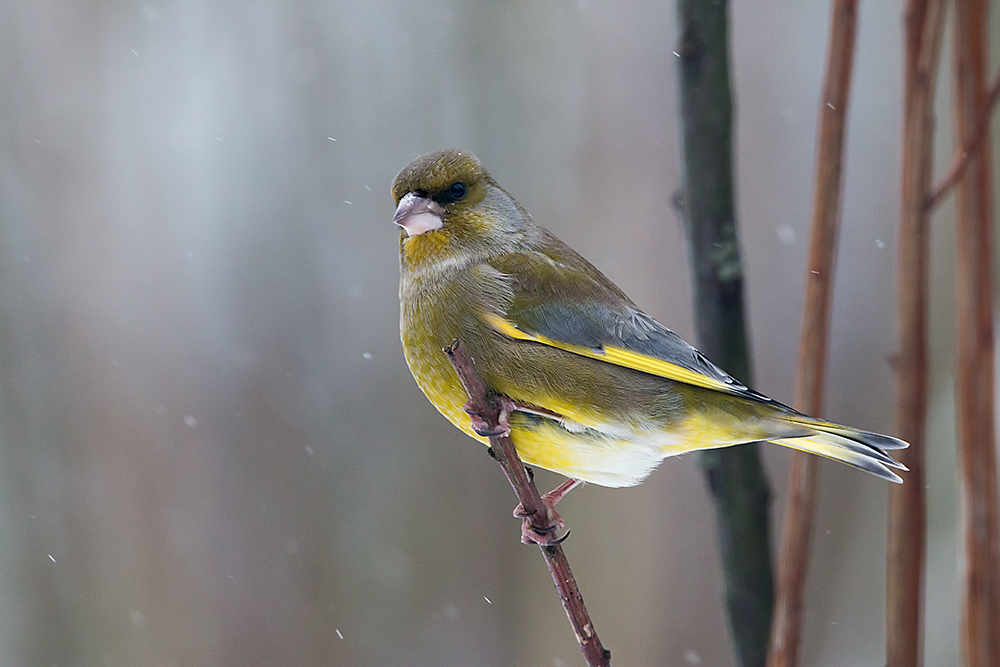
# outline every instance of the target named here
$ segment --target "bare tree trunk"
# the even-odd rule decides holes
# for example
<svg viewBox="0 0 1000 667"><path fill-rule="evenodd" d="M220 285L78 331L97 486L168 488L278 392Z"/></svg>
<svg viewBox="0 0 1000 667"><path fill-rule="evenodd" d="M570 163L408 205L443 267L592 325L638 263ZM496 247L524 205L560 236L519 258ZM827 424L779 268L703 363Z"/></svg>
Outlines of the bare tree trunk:
<svg viewBox="0 0 1000 667"><path fill-rule="evenodd" d="M679 0L681 104L683 175L682 215L688 235L693 277L698 346L717 363L743 382L750 383L750 367L744 319L743 283L733 197L732 134L732 107L728 57L728 3ZM725 580L725 597L737 664L743 667L759 667L765 662L773 600L773 583L769 539L769 488L755 443L724 450L701 452L701 459L716 510L717 533Z"/></svg>

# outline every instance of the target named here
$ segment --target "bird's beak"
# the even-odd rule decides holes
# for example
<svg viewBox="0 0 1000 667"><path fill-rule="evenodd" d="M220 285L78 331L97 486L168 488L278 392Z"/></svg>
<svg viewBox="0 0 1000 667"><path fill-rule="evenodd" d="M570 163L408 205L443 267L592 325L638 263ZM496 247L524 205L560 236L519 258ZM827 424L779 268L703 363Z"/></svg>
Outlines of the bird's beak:
<svg viewBox="0 0 1000 667"><path fill-rule="evenodd" d="M443 224L444 209L441 205L426 197L422 197L412 192L407 194L401 199L394 216L393 221L404 229L410 237L441 228Z"/></svg>

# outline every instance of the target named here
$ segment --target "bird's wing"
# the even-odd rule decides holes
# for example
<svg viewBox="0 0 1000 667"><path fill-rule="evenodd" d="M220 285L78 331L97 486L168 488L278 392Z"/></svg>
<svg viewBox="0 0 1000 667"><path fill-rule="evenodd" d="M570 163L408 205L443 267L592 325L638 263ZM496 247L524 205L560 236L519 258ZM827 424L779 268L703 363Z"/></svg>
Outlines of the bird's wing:
<svg viewBox="0 0 1000 667"><path fill-rule="evenodd" d="M673 332L634 306L622 292L578 255L554 257L538 252L539 257L510 259L497 268L513 276L514 299L504 313L490 313L485 317L492 328L509 337L529 341L680 382L768 403L776 403L747 388L710 361L704 355Z"/></svg>
<svg viewBox="0 0 1000 667"><path fill-rule="evenodd" d="M487 314L486 319L495 330L512 338L539 343L573 353L692 385L757 399L764 398L738 382L711 362L694 347L641 311L636 311L623 317L597 304L550 303L501 315L494 313Z"/></svg>

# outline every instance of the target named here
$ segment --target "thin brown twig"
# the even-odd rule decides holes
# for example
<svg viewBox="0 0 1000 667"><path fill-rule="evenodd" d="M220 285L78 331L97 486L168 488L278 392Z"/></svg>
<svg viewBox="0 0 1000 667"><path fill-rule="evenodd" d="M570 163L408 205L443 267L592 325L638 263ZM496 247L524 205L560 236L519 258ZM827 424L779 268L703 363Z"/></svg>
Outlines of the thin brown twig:
<svg viewBox="0 0 1000 667"><path fill-rule="evenodd" d="M821 412L836 250L841 208L844 142L856 29L858 0L833 0L832 15L823 96L821 103L810 252L795 398L795 406L808 413L817 414ZM798 662L804 591L816 495L817 464L815 458L796 452L789 474L789 500L784 523L783 540L778 572L778 585L767 664L771 667L794 667Z"/></svg>
<svg viewBox="0 0 1000 667"><path fill-rule="evenodd" d="M560 543L539 546L549 569L563 605L589 666L610 666L610 652L602 646L592 622L561 545ZM495 458L500 464L517 497L526 516L530 517L532 528L542 535L555 531L555 527L536 487L528 475L508 435L498 435L489 438ZM456 340L445 350L478 414L492 431L500 431L501 407L499 397L489 392L470 355L460 340Z"/></svg>
<svg viewBox="0 0 1000 667"><path fill-rule="evenodd" d="M957 181L956 234L956 316L957 322L956 417L959 439L959 484L964 548L961 631L964 663L967 667L992 667L1000 663L1000 536L998 532L998 501L994 407L994 347L992 297L992 163L990 151L980 149ZM953 45L955 93L953 106L954 130L958 142L981 132L980 142L988 146L988 131L980 126L988 105L985 87L988 56L988 6L986 0L968 0L956 4Z"/></svg>
<svg viewBox="0 0 1000 667"><path fill-rule="evenodd" d="M1000 73L997 73L987 95L985 105L977 120L973 131L957 153L949 170L935 187L927 198L926 206L929 210L933 210L959 181L967 166L983 144L994 111L997 103L1000 99Z"/></svg>
<svg viewBox="0 0 1000 667"><path fill-rule="evenodd" d="M909 468L904 485L892 485L889 492L886 566L886 667L918 667L922 664L926 507L924 472L928 377L929 209L925 204L931 184L934 129L933 103L945 14L945 0L909 0L906 9L904 114L898 268L899 312L899 347L896 366L897 378L896 434L911 444L908 449L898 451L899 461Z"/></svg>

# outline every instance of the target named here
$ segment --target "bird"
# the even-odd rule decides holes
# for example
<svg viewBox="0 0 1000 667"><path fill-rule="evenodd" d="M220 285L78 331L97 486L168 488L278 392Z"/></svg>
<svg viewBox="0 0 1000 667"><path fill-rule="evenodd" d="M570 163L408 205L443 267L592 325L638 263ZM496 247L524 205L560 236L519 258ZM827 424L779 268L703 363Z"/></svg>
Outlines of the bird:
<svg viewBox="0 0 1000 667"><path fill-rule="evenodd" d="M393 220L400 228L400 333L405 360L420 389L439 412L464 433L487 444L489 435L465 409L469 397L443 349L459 339L467 348L488 389L508 402L502 423L523 462L565 475L567 489L584 482L615 488L639 484L668 456L762 440L836 460L895 483L903 481L892 469L907 470L887 452L909 446L903 440L808 416L744 386L669 329L647 314L597 268L542 226L494 180L474 154L463 150L443 150L418 157L399 172L390 188L396 208ZM561 495L555 492L547 500L554 504Z"/></svg>

